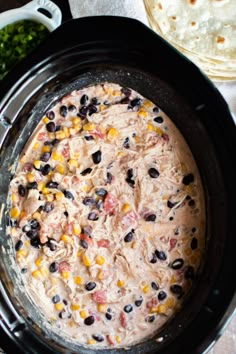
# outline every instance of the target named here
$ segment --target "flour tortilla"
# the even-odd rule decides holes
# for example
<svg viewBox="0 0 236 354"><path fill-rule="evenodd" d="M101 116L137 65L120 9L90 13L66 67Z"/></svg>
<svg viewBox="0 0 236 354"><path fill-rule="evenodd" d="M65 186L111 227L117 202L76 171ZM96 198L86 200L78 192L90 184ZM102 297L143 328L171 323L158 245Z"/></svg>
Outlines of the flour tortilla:
<svg viewBox="0 0 236 354"><path fill-rule="evenodd" d="M208 74L228 79L236 79L236 5L235 0L145 0L145 4L151 27L178 49L185 54Z"/></svg>

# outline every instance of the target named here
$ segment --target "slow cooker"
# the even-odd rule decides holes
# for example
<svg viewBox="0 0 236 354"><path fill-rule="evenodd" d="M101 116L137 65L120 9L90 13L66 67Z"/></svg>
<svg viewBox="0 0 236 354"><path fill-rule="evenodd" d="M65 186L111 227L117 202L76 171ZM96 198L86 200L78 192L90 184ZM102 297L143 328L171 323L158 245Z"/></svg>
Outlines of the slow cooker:
<svg viewBox="0 0 236 354"><path fill-rule="evenodd" d="M88 349L63 337L59 331L52 333L45 324L42 315L24 290L14 258L12 242L6 231L9 220L7 216L9 183L12 177L10 168L17 159L27 140L43 114L65 94L88 85L108 81L131 87L160 106L162 110L166 112L183 134L191 149L198 166L204 187L207 213L206 248L205 259L194 288L183 309L164 327L153 338L126 349L103 349L102 353L122 353L126 351L133 354L144 353L203 353L210 347L221 333L232 315L236 304L236 283L235 279L236 259L235 255L236 243L235 232L236 228L235 207L236 193L234 184L236 180L235 158L236 144L236 132L235 125L226 103L218 91L199 69L156 34L138 21L119 17L89 17L67 22L51 33L42 45L12 71L0 85L0 203L1 207L0 242L0 288L1 310L0 318L1 336L1 345L7 352L28 353L95 353L95 349Z"/></svg>

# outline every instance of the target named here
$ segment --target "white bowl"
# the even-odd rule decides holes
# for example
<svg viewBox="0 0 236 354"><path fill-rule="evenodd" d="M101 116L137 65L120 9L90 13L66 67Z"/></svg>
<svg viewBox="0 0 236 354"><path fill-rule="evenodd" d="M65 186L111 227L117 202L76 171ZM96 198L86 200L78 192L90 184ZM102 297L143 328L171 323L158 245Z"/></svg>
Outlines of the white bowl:
<svg viewBox="0 0 236 354"><path fill-rule="evenodd" d="M34 0L22 7L4 12L0 14L0 29L10 24L23 20L30 20L41 23L51 32L61 24L62 15L61 11L57 5L49 0ZM51 18L49 18L45 15L38 11L38 9L42 9L46 10L51 14Z"/></svg>

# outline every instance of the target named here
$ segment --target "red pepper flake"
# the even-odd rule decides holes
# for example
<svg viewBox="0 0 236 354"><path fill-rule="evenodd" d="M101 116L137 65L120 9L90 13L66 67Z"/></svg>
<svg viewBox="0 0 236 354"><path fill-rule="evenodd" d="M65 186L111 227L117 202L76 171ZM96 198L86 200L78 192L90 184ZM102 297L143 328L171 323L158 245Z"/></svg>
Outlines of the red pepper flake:
<svg viewBox="0 0 236 354"><path fill-rule="evenodd" d="M106 304L107 300L107 296L105 291L103 290L98 290L94 292L91 296L92 296L92 300L97 303L102 304Z"/></svg>
<svg viewBox="0 0 236 354"><path fill-rule="evenodd" d="M47 133L45 132L40 132L37 137L37 140L40 141L45 141L47 137Z"/></svg>
<svg viewBox="0 0 236 354"><path fill-rule="evenodd" d="M63 261L59 263L59 272L67 271L71 271L71 266L68 262L64 261Z"/></svg>
<svg viewBox="0 0 236 354"><path fill-rule="evenodd" d="M98 241L97 240L97 244L100 249L100 247L107 248L110 246L110 241L107 239L102 239Z"/></svg>
<svg viewBox="0 0 236 354"><path fill-rule="evenodd" d="M175 239L170 239L170 246L169 251L170 251L176 246L177 242L177 240Z"/></svg>
<svg viewBox="0 0 236 354"><path fill-rule="evenodd" d="M115 344L115 343L110 335L108 335L106 336L108 343L112 346L116 345Z"/></svg>
<svg viewBox="0 0 236 354"><path fill-rule="evenodd" d="M116 198L110 193L108 193L105 198L104 203L104 209L106 213L107 214L111 215L113 212L118 202Z"/></svg>
<svg viewBox="0 0 236 354"><path fill-rule="evenodd" d="M169 140L169 135L164 133L163 135L162 133L162 138L163 140L168 142Z"/></svg>
<svg viewBox="0 0 236 354"><path fill-rule="evenodd" d="M122 327L126 328L127 326L127 318L124 312L122 311L120 314L120 320Z"/></svg>

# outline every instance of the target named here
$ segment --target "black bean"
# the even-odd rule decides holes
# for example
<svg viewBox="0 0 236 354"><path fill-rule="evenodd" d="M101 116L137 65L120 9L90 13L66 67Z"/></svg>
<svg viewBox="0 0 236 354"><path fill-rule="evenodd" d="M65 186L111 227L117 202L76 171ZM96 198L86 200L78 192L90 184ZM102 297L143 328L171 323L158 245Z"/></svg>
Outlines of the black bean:
<svg viewBox="0 0 236 354"><path fill-rule="evenodd" d="M160 110L156 105L153 109L154 114L155 113L158 113Z"/></svg>
<svg viewBox="0 0 236 354"><path fill-rule="evenodd" d="M138 98L134 99L130 102L131 107L136 107L136 106L140 107L142 103L142 99Z"/></svg>
<svg viewBox="0 0 236 354"><path fill-rule="evenodd" d="M56 139L52 140L51 144L53 145L53 146L58 144L59 143L59 139Z"/></svg>
<svg viewBox="0 0 236 354"><path fill-rule="evenodd" d="M38 187L37 182L31 182L27 184L26 188L29 189L37 189L37 185Z"/></svg>
<svg viewBox="0 0 236 354"><path fill-rule="evenodd" d="M79 113L83 116L85 117L88 111L88 107L87 106L83 106L79 109Z"/></svg>
<svg viewBox="0 0 236 354"><path fill-rule="evenodd" d="M95 164L99 164L101 161L101 157L102 155L100 150L96 151L96 152L92 154L92 159L94 163Z"/></svg>
<svg viewBox="0 0 236 354"><path fill-rule="evenodd" d="M91 236L92 232L92 227L89 225L87 225L83 227L82 232L84 234Z"/></svg>
<svg viewBox="0 0 236 354"><path fill-rule="evenodd" d="M63 303L67 306L68 305L68 301L65 299L63 299Z"/></svg>
<svg viewBox="0 0 236 354"><path fill-rule="evenodd" d="M18 251L23 247L23 242L20 240L19 239L15 245L15 250Z"/></svg>
<svg viewBox="0 0 236 354"><path fill-rule="evenodd" d="M61 130L62 128L62 126L61 125L57 125L56 128L55 132L56 130L56 132Z"/></svg>
<svg viewBox="0 0 236 354"><path fill-rule="evenodd" d="M90 197L85 197L82 202L83 204L87 206L91 206L96 205L96 200L94 198Z"/></svg>
<svg viewBox="0 0 236 354"><path fill-rule="evenodd" d="M145 217L145 221L152 222L154 222L156 219L156 215L154 214L150 214Z"/></svg>
<svg viewBox="0 0 236 354"><path fill-rule="evenodd" d="M130 96L132 94L132 90L131 89L126 87L122 87L121 92L126 96Z"/></svg>
<svg viewBox="0 0 236 354"><path fill-rule="evenodd" d="M132 177L133 179L134 172L133 174L133 169L131 168L132 169L128 169L127 172L127 178L131 179Z"/></svg>
<svg viewBox="0 0 236 354"><path fill-rule="evenodd" d="M151 323L154 322L154 321L156 317L153 315L149 316L148 315L145 319L145 322Z"/></svg>
<svg viewBox="0 0 236 354"><path fill-rule="evenodd" d="M164 251L160 251L156 250L155 253L158 259L163 261L167 259L167 257Z"/></svg>
<svg viewBox="0 0 236 354"><path fill-rule="evenodd" d="M124 237L124 241L127 242L127 243L132 241L134 236L133 232L132 231L130 232Z"/></svg>
<svg viewBox="0 0 236 354"><path fill-rule="evenodd" d="M93 316L88 316L88 317L84 319L84 324L87 325L92 325L95 321L95 317Z"/></svg>
<svg viewBox="0 0 236 354"><path fill-rule="evenodd" d="M127 178L125 180L128 184L130 187L134 188L135 184L135 181L131 179Z"/></svg>
<svg viewBox="0 0 236 354"><path fill-rule="evenodd" d="M178 203L176 202L171 202L169 199L167 202L167 206L168 208L172 208Z"/></svg>
<svg viewBox="0 0 236 354"><path fill-rule="evenodd" d="M69 215L67 211L65 211L64 214L67 218Z"/></svg>
<svg viewBox="0 0 236 354"><path fill-rule="evenodd" d="M60 107L60 114L62 117L66 117L68 113L68 111L67 107L63 105L63 106Z"/></svg>
<svg viewBox="0 0 236 354"><path fill-rule="evenodd" d="M103 200L99 199L101 200L98 200L96 204L96 208L100 210L103 206Z"/></svg>
<svg viewBox="0 0 236 354"><path fill-rule="evenodd" d="M28 225L24 225L22 229L23 232L27 232L30 231L30 226Z"/></svg>
<svg viewBox="0 0 236 354"><path fill-rule="evenodd" d="M33 246L35 248L40 248L40 241L39 237L35 237L31 239L30 242L31 246Z"/></svg>
<svg viewBox="0 0 236 354"><path fill-rule="evenodd" d="M31 221L30 219L30 224L31 228L36 230L40 228L40 224L39 223L36 219L32 219Z"/></svg>
<svg viewBox="0 0 236 354"><path fill-rule="evenodd" d="M86 105L87 101L88 103L89 97L85 94L81 97L80 102L81 105Z"/></svg>
<svg viewBox="0 0 236 354"><path fill-rule="evenodd" d="M47 164L43 166L41 170L42 175L44 176L48 175L51 170L51 166L48 164Z"/></svg>
<svg viewBox="0 0 236 354"><path fill-rule="evenodd" d="M88 291L91 291L96 288L96 283L94 282L89 282L85 285L85 289Z"/></svg>
<svg viewBox="0 0 236 354"><path fill-rule="evenodd" d="M186 197L186 200L190 200L191 198L190 194L189 196L188 194Z"/></svg>
<svg viewBox="0 0 236 354"><path fill-rule="evenodd" d="M107 191L103 188L99 188L101 189L98 189L95 191L96 195L100 196L101 197L105 197L107 195Z"/></svg>
<svg viewBox="0 0 236 354"><path fill-rule="evenodd" d="M105 316L107 319L107 320L111 320L112 319L112 315L110 313L106 313Z"/></svg>
<svg viewBox="0 0 236 354"><path fill-rule="evenodd" d="M58 185L58 183L53 181L51 181L47 183L46 186L48 188L52 188L57 189Z"/></svg>
<svg viewBox="0 0 236 354"><path fill-rule="evenodd" d="M143 298L140 299L135 301L134 303L136 307L140 307L143 301Z"/></svg>
<svg viewBox="0 0 236 354"><path fill-rule="evenodd" d="M170 290L173 294L180 295L183 293L183 289L182 286L181 286L177 284L174 284L170 286Z"/></svg>
<svg viewBox="0 0 236 354"><path fill-rule="evenodd" d="M31 239L37 236L38 236L38 231L36 230L31 230L26 232L26 236Z"/></svg>
<svg viewBox="0 0 236 354"><path fill-rule="evenodd" d="M159 174L158 170L154 168L150 168L148 171L149 176L152 178L158 178Z"/></svg>
<svg viewBox="0 0 236 354"><path fill-rule="evenodd" d="M103 342L104 341L104 337L102 335L98 334L94 334L93 336L92 334L92 338L96 340L98 342Z"/></svg>
<svg viewBox="0 0 236 354"><path fill-rule="evenodd" d="M127 149L131 148L130 147L130 144L129 137L126 137L124 141L123 146Z"/></svg>
<svg viewBox="0 0 236 354"><path fill-rule="evenodd" d="M194 205L195 207L195 202L192 198L188 203L188 205L193 207Z"/></svg>
<svg viewBox="0 0 236 354"><path fill-rule="evenodd" d="M160 124L163 123L163 118L160 116L158 116L153 119L155 122Z"/></svg>
<svg viewBox="0 0 236 354"><path fill-rule="evenodd" d="M59 302L60 302L60 296L57 294L52 297L52 302L55 304Z"/></svg>
<svg viewBox="0 0 236 354"><path fill-rule="evenodd" d="M54 262L52 263L51 263L49 267L49 271L52 273L57 272L59 268L59 266L58 262Z"/></svg>
<svg viewBox="0 0 236 354"><path fill-rule="evenodd" d="M130 99L127 97L125 97L120 100L120 104L129 104L130 103Z"/></svg>
<svg viewBox="0 0 236 354"><path fill-rule="evenodd" d="M55 117L55 113L52 111L48 111L47 113L46 111L46 116L48 119L53 120Z"/></svg>
<svg viewBox="0 0 236 354"><path fill-rule="evenodd" d="M69 105L68 110L71 112L76 111L76 107L73 105Z"/></svg>
<svg viewBox="0 0 236 354"><path fill-rule="evenodd" d="M193 227L191 231L193 232L191 233L195 233L196 231L196 227Z"/></svg>
<svg viewBox="0 0 236 354"><path fill-rule="evenodd" d="M194 236L191 241L191 249L194 250L198 247L198 241Z"/></svg>
<svg viewBox="0 0 236 354"><path fill-rule="evenodd" d="M90 212L88 215L88 220L95 221L99 219L99 218L96 212Z"/></svg>
<svg viewBox="0 0 236 354"><path fill-rule="evenodd" d="M112 174L109 172L107 172L107 182L109 185L112 181Z"/></svg>
<svg viewBox="0 0 236 354"><path fill-rule="evenodd" d="M183 267L184 263L184 260L182 258L178 258L176 259L172 262L171 267L172 269L177 270Z"/></svg>
<svg viewBox="0 0 236 354"><path fill-rule="evenodd" d="M40 158L40 160L44 162L48 162L48 160L49 160L51 156L51 152L47 152L43 153L43 154Z"/></svg>
<svg viewBox="0 0 236 354"><path fill-rule="evenodd" d="M124 311L127 313L129 313L133 311L133 306L130 304L129 304L124 307Z"/></svg>
<svg viewBox="0 0 236 354"><path fill-rule="evenodd" d="M188 185L194 181L194 176L191 172L190 174L184 176L182 180L182 182L184 185Z"/></svg>
<svg viewBox="0 0 236 354"><path fill-rule="evenodd" d="M27 268L22 268L21 271L22 274L28 273L26 272L28 271Z"/></svg>
<svg viewBox="0 0 236 354"><path fill-rule="evenodd" d="M64 196L68 199L74 200L74 198L73 194L69 191L64 191Z"/></svg>
<svg viewBox="0 0 236 354"><path fill-rule="evenodd" d="M54 208L54 206L52 202L46 202L46 203L43 208L43 210L47 213L51 212Z"/></svg>
<svg viewBox="0 0 236 354"><path fill-rule="evenodd" d="M26 189L25 188L21 183L18 187L18 192L21 197L24 197L26 194Z"/></svg>
<svg viewBox="0 0 236 354"><path fill-rule="evenodd" d="M158 299L159 301L163 301L167 296L166 292L161 290L158 294Z"/></svg>
<svg viewBox="0 0 236 354"><path fill-rule="evenodd" d="M88 244L86 240L81 239L80 242L81 248L82 246L85 250L86 249L88 248Z"/></svg>
<svg viewBox="0 0 236 354"><path fill-rule="evenodd" d="M51 241L54 239L49 239L46 244L47 248L48 246L51 251L55 251L57 249L57 245L53 242Z"/></svg>
<svg viewBox="0 0 236 354"><path fill-rule="evenodd" d="M84 176L92 172L92 168L88 168L84 170L81 172L81 175Z"/></svg>
<svg viewBox="0 0 236 354"><path fill-rule="evenodd" d="M58 315L60 319L64 319L67 318L67 314L65 309L63 309Z"/></svg>
<svg viewBox="0 0 236 354"><path fill-rule="evenodd" d="M97 98L98 97L94 97L91 99L91 103L94 105L99 105L100 103Z"/></svg>
<svg viewBox="0 0 236 354"><path fill-rule="evenodd" d="M157 261L157 257L155 253L154 254L153 252L152 257L150 261L150 263L155 264Z"/></svg>
<svg viewBox="0 0 236 354"><path fill-rule="evenodd" d="M95 114L98 110L98 109L94 104L90 104L88 107L89 115L90 117L94 112Z"/></svg>
<svg viewBox="0 0 236 354"><path fill-rule="evenodd" d="M56 126L54 122L50 122L46 124L46 128L48 132L55 132L56 128Z"/></svg>
<svg viewBox="0 0 236 354"><path fill-rule="evenodd" d="M155 290L157 291L159 288L159 286L155 283L157 282L151 282L151 287Z"/></svg>
<svg viewBox="0 0 236 354"><path fill-rule="evenodd" d="M94 140L94 137L91 135L83 137L85 138L85 140L89 141Z"/></svg>
<svg viewBox="0 0 236 354"><path fill-rule="evenodd" d="M184 275L185 279L189 279L193 280L195 277L194 269L193 266L188 266L185 271Z"/></svg>

